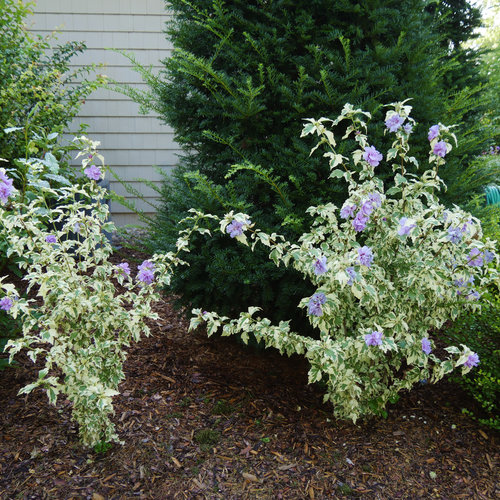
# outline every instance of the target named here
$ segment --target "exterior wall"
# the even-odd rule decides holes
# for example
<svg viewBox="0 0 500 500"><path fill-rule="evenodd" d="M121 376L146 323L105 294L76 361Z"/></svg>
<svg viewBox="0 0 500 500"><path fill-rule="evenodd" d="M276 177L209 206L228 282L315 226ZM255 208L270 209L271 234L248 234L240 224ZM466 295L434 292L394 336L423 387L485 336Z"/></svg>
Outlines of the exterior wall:
<svg viewBox="0 0 500 500"><path fill-rule="evenodd" d="M171 48L163 33L165 22L168 18L164 0L36 0L30 31L44 35L58 30L58 42L75 41L84 41L88 50L72 60L71 65L104 64L98 71L121 83L125 83L144 88L140 75L131 69L129 61L123 56L106 48L119 49L131 52L140 63L150 66L157 72L162 66L160 61L171 55ZM176 163L179 150L173 139L173 131L154 116L139 115L139 107L129 97L104 89L100 89L90 96L71 125L68 133L76 132L81 122L89 125L86 134L93 139L101 142L101 151L106 161L123 180L128 181L151 202L155 201L155 191L134 179L145 178L158 185L163 177L152 166L157 166L168 172ZM111 203L112 220L118 225L137 223L137 216L119 204ZM128 194L121 184L111 179L111 189L135 202L136 206L150 214L155 211L152 207Z"/></svg>

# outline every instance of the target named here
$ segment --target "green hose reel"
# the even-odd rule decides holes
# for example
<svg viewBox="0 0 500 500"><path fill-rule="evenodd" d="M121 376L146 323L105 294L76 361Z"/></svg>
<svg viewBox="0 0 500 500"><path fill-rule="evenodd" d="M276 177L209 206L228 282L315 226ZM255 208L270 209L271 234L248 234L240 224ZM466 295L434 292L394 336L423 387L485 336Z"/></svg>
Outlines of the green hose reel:
<svg viewBox="0 0 500 500"><path fill-rule="evenodd" d="M499 204L500 202L500 189L498 186L494 185L488 185L490 186L486 186L485 190L486 200L486 204L489 205Z"/></svg>

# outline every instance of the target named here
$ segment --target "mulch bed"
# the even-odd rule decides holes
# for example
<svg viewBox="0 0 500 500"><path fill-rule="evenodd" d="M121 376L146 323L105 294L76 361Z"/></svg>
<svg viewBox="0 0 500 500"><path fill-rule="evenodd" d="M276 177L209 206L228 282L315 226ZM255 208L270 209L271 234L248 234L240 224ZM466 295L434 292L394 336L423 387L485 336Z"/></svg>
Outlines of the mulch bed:
<svg viewBox="0 0 500 500"><path fill-rule="evenodd" d="M134 498L173 499L320 499L342 498L395 499L492 499L500 497L498 434L479 425L460 410L471 401L455 386L447 382L417 387L388 409L388 417L355 424L333 420L330 406L322 404L321 388L307 385L307 363L300 357L285 358L272 351L259 352L226 338L207 338L204 332L187 333L187 321L175 312L168 297L155 306L162 320L151 324L151 336L131 348L125 368L127 378L121 386L121 395L114 398L116 427L124 445L115 445L103 454L81 447L76 426L71 422L69 402L61 398L56 407L49 406L42 390L27 396L16 396L19 389L37 377L36 367L25 357L19 356L19 366L0 371L0 400L4 403L0 416L0 499L111 499ZM140 257L137 253L122 251L116 259Z"/></svg>

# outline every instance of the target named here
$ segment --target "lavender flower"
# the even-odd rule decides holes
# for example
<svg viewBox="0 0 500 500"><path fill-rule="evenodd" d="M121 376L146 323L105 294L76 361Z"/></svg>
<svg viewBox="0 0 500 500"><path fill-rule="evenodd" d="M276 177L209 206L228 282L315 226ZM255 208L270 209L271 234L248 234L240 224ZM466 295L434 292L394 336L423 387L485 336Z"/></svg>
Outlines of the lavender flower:
<svg viewBox="0 0 500 500"><path fill-rule="evenodd" d="M122 262L124 263L121 263L116 266L118 269L116 270L118 274L123 275L129 276L130 274L130 268L128 263L126 262Z"/></svg>
<svg viewBox="0 0 500 500"><path fill-rule="evenodd" d="M328 269L327 262L327 257L323 256L315 260L313 265L313 269L315 274L318 275L324 274Z"/></svg>
<svg viewBox="0 0 500 500"><path fill-rule="evenodd" d="M245 222L240 222L236 220L234 220L226 227L226 231L230 236L232 238L242 235L245 227L246 226L252 223L250 220L243 221Z"/></svg>
<svg viewBox="0 0 500 500"><path fill-rule="evenodd" d="M400 128L404 121L404 117L403 119L399 114L392 114L385 122L386 127L388 128L390 132L395 132Z"/></svg>
<svg viewBox="0 0 500 500"><path fill-rule="evenodd" d="M475 248L473 248L470 252L468 258L469 258L468 265L474 267L481 267L483 264L483 256L479 249Z"/></svg>
<svg viewBox="0 0 500 500"><path fill-rule="evenodd" d="M428 140L431 141L437 137L438 137L440 129L439 125L434 125L430 127L428 135Z"/></svg>
<svg viewBox="0 0 500 500"><path fill-rule="evenodd" d="M377 167L382 159L383 159L383 155L379 152L378 152L374 146L369 146L365 148L363 155L363 159L369 163L372 167Z"/></svg>
<svg viewBox="0 0 500 500"><path fill-rule="evenodd" d="M380 207L382 203L382 199L379 193L377 192L372 192L368 197L369 200L375 208L379 208Z"/></svg>
<svg viewBox="0 0 500 500"><path fill-rule="evenodd" d="M371 248L367 246L362 246L364 247L358 248L358 255L359 263L364 266L369 267L371 266L373 259L373 254Z"/></svg>
<svg viewBox="0 0 500 500"><path fill-rule="evenodd" d="M403 129L406 134L410 135L412 132L413 128L412 124L408 123L407 124L403 126Z"/></svg>
<svg viewBox="0 0 500 500"><path fill-rule="evenodd" d="M12 308L13 304L13 300L8 297L2 297L4 298L0 299L0 310L8 311Z"/></svg>
<svg viewBox="0 0 500 500"><path fill-rule="evenodd" d="M489 263L495 260L495 253L491 251L487 250L484 253L484 262L488 264Z"/></svg>
<svg viewBox="0 0 500 500"><path fill-rule="evenodd" d="M443 158L447 153L447 146L445 142L444 141L440 141L435 144L433 148L433 152L435 155Z"/></svg>
<svg viewBox="0 0 500 500"><path fill-rule="evenodd" d="M137 279L142 282L146 284L151 284L154 280L154 273L155 267L153 263L149 260L145 260L138 268L139 272L137 275Z"/></svg>
<svg viewBox="0 0 500 500"><path fill-rule="evenodd" d="M457 244L461 241L463 234L462 229L461 229L457 227L449 227L448 230L448 240L455 244Z"/></svg>
<svg viewBox="0 0 500 500"><path fill-rule="evenodd" d="M426 354L428 355L430 354L432 350L430 342L428 338L423 338L421 342L422 351Z"/></svg>
<svg viewBox="0 0 500 500"><path fill-rule="evenodd" d="M465 366L471 368L477 366L480 362L479 357L477 353L473 353L469 355L465 363L464 362Z"/></svg>
<svg viewBox="0 0 500 500"><path fill-rule="evenodd" d="M369 217L373 211L374 209L373 203L369 200L366 200L362 205L360 209L360 214L361 212L364 216Z"/></svg>
<svg viewBox="0 0 500 500"><path fill-rule="evenodd" d="M84 174L91 180L97 181L101 179L102 173L100 167L93 165L84 170Z"/></svg>
<svg viewBox="0 0 500 500"><path fill-rule="evenodd" d="M354 205L349 205L345 203L342 208L340 212L340 216L344 219L348 219L352 217L354 217L354 213L357 207L357 205L353 204Z"/></svg>
<svg viewBox="0 0 500 500"><path fill-rule="evenodd" d="M357 232L360 232L364 230L369 220L368 216L367 218L360 210L352 222L352 225Z"/></svg>
<svg viewBox="0 0 500 500"><path fill-rule="evenodd" d="M308 311L310 315L318 316L322 316L323 312L321 307L326 301L326 297L324 293L318 292L320 293L316 293L310 298L308 306Z"/></svg>
<svg viewBox="0 0 500 500"><path fill-rule="evenodd" d="M467 299L470 300L476 301L480 299L481 295L475 290L472 291L472 292L467 295Z"/></svg>
<svg viewBox="0 0 500 500"><path fill-rule="evenodd" d="M470 219L464 223L462 227L462 232L468 232L469 228L469 225L472 225L474 220Z"/></svg>
<svg viewBox="0 0 500 500"><path fill-rule="evenodd" d="M357 278L357 274L353 266L350 267L346 268L345 272L349 277L349 281L348 279L347 285L352 285L353 283Z"/></svg>
<svg viewBox="0 0 500 500"><path fill-rule="evenodd" d="M372 331L372 333L364 335L365 342L367 346L378 346L382 345L382 336L383 336L382 332L376 331Z"/></svg>
<svg viewBox="0 0 500 500"><path fill-rule="evenodd" d="M49 243L53 244L57 242L56 236L51 234L47 236L46 236L45 240L48 244Z"/></svg>
<svg viewBox="0 0 500 500"><path fill-rule="evenodd" d="M468 280L463 280L459 279L454 281L454 285L460 290L457 290L457 295L462 295L464 292L459 288L466 288L474 283L474 276L470 276Z"/></svg>
<svg viewBox="0 0 500 500"><path fill-rule="evenodd" d="M400 226L398 233L399 236L408 235L411 231L412 229L416 227L416 225L412 219L409 219L405 217L402 217L399 222Z"/></svg>
<svg viewBox="0 0 500 500"><path fill-rule="evenodd" d="M8 199L12 194L14 189L13 186L13 180L7 177L6 173L4 169L0 169L0 200L1 204L5 204L8 200Z"/></svg>

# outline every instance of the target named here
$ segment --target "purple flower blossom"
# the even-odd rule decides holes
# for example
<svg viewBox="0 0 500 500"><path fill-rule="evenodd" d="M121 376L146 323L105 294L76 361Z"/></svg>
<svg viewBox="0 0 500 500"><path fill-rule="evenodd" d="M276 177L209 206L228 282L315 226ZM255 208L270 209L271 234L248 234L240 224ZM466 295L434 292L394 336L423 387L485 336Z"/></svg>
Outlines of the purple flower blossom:
<svg viewBox="0 0 500 500"><path fill-rule="evenodd" d="M463 280L459 279L454 281L454 285L460 290L457 290L457 295L462 295L464 292L459 288L466 288L474 283L474 276L470 276L468 280Z"/></svg>
<svg viewBox="0 0 500 500"><path fill-rule="evenodd" d="M400 226L398 233L399 236L408 235L411 231L412 229L416 227L416 225L412 219L409 219L405 217L402 217L399 222Z"/></svg>
<svg viewBox="0 0 500 500"><path fill-rule="evenodd" d="M468 258L468 265L474 267L481 267L483 264L483 256L479 249L475 248L473 248L470 252Z"/></svg>
<svg viewBox="0 0 500 500"><path fill-rule="evenodd" d="M428 140L431 141L437 137L438 137L440 129L439 125L434 125L430 127L428 135Z"/></svg>
<svg viewBox="0 0 500 500"><path fill-rule="evenodd" d="M9 311L12 308L13 304L13 300L8 297L2 297L4 298L0 299L0 309L5 311Z"/></svg>
<svg viewBox="0 0 500 500"><path fill-rule="evenodd" d="M45 240L48 244L49 243L53 244L57 242L56 236L51 234L47 236L46 236Z"/></svg>
<svg viewBox="0 0 500 500"><path fill-rule="evenodd" d="M344 204L340 212L340 216L344 219L348 219L352 217L354 217L354 213L357 207L358 206L354 204L352 205Z"/></svg>
<svg viewBox="0 0 500 500"><path fill-rule="evenodd" d="M484 262L488 264L489 263L495 260L495 253L491 251L487 250L484 253Z"/></svg>
<svg viewBox="0 0 500 500"><path fill-rule="evenodd" d="M457 227L449 227L448 230L448 240L455 244L457 244L461 241L463 234L462 229L461 229Z"/></svg>
<svg viewBox="0 0 500 500"><path fill-rule="evenodd" d="M472 225L474 220L470 219L464 223L461 230L465 233L466 231L467 233L469 229L469 225Z"/></svg>
<svg viewBox="0 0 500 500"><path fill-rule="evenodd" d="M328 269L327 262L327 257L323 256L315 260L313 265L313 269L315 274L318 275L324 274Z"/></svg>
<svg viewBox="0 0 500 500"><path fill-rule="evenodd" d="M369 267L371 266L373 259L373 254L371 248L367 246L362 246L364 247L358 248L358 253L359 263L364 266Z"/></svg>
<svg viewBox="0 0 500 500"><path fill-rule="evenodd" d="M150 284L154 281L154 274L153 270L145 269L140 271L137 275L137 279L142 282L149 285Z"/></svg>
<svg viewBox="0 0 500 500"><path fill-rule="evenodd" d="M473 353L469 355L465 363L464 362L465 366L466 366L470 368L477 366L480 362L479 357L477 353Z"/></svg>
<svg viewBox="0 0 500 500"><path fill-rule="evenodd" d="M432 350L430 342L428 338L423 338L421 342L422 351L426 354L428 355L430 354Z"/></svg>
<svg viewBox="0 0 500 500"><path fill-rule="evenodd" d="M369 146L365 148L363 155L363 159L369 163L372 167L377 167L382 159L383 159L383 155L379 152L378 152L374 146Z"/></svg>
<svg viewBox="0 0 500 500"><path fill-rule="evenodd" d="M4 169L0 169L0 200L1 204L5 204L8 200L8 199L12 194L14 189L13 186L13 180L7 177L6 173Z"/></svg>
<svg viewBox="0 0 500 500"><path fill-rule="evenodd" d="M368 197L369 200L375 208L379 208L381 206L382 202L382 200L380 194L377 192L372 192Z"/></svg>
<svg viewBox="0 0 500 500"><path fill-rule="evenodd" d="M382 332L376 331L372 331L372 333L364 335L365 342L367 346L378 346L382 345L382 336L383 336Z"/></svg>
<svg viewBox="0 0 500 500"><path fill-rule="evenodd" d="M370 219L366 216L360 211L352 221L352 225L357 232L360 232L364 230L369 220Z"/></svg>
<svg viewBox="0 0 500 500"><path fill-rule="evenodd" d="M117 265L117 270L116 270L118 274L123 275L129 276L130 274L130 268L128 263L126 262L124 262Z"/></svg>
<svg viewBox="0 0 500 500"><path fill-rule="evenodd" d="M392 114L385 122L386 127L388 128L390 132L395 132L400 128L404 121L404 117L403 119L399 114Z"/></svg>
<svg viewBox="0 0 500 500"><path fill-rule="evenodd" d="M230 236L232 238L242 235L245 227L246 226L252 223L250 220L243 221L245 222L240 222L236 220L234 220L226 227L226 231Z"/></svg>
<svg viewBox="0 0 500 500"><path fill-rule="evenodd" d="M447 146L445 142L444 141L440 141L435 144L433 148L433 152L435 155L443 158L447 153Z"/></svg>
<svg viewBox="0 0 500 500"><path fill-rule="evenodd" d="M357 274L353 266L350 267L346 268L345 272L349 277L349 281L348 279L347 285L352 285L353 283L357 278Z"/></svg>
<svg viewBox="0 0 500 500"><path fill-rule="evenodd" d="M475 290L472 291L467 295L467 299L470 300L476 301L480 299L481 295Z"/></svg>
<svg viewBox="0 0 500 500"><path fill-rule="evenodd" d="M138 268L139 272L137 275L137 279L142 282L146 284L151 284L154 280L154 273L155 267L153 263L149 260L145 260Z"/></svg>
<svg viewBox="0 0 500 500"><path fill-rule="evenodd" d="M316 293L310 298L308 306L308 311L310 315L318 316L322 316L323 312L321 307L326 301L326 297L324 293L318 292L320 293Z"/></svg>
<svg viewBox="0 0 500 500"><path fill-rule="evenodd" d="M5 183L11 180L6 174L6 173L5 169L1 168L0 169L0 182L5 182Z"/></svg>
<svg viewBox="0 0 500 500"><path fill-rule="evenodd" d="M91 180L97 181L101 179L102 173L100 167L93 165L84 170L85 175Z"/></svg>
<svg viewBox="0 0 500 500"><path fill-rule="evenodd" d="M408 123L407 124L403 126L403 129L406 134L410 135L412 132L413 128L412 124Z"/></svg>
<svg viewBox="0 0 500 500"><path fill-rule="evenodd" d="M360 209L360 214L361 212L364 216L369 217L373 211L374 209L373 203L369 200L366 200L362 205Z"/></svg>

